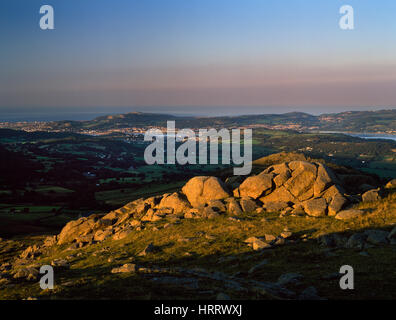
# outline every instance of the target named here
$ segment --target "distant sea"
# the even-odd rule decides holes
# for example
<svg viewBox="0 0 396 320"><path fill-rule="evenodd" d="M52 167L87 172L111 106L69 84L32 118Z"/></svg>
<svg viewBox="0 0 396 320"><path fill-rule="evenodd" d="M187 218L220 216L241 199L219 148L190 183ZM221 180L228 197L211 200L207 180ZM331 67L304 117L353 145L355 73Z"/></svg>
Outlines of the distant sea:
<svg viewBox="0 0 396 320"><path fill-rule="evenodd" d="M370 139L368 140L375 139L380 139L391 140L396 141L396 135L368 133L353 133L338 131L320 131L320 133L335 133L344 134L349 136L356 137L364 139Z"/></svg>
<svg viewBox="0 0 396 320"><path fill-rule="evenodd" d="M351 136L357 137L365 139L380 139L391 140L396 141L396 136L394 135L375 134L348 134Z"/></svg>
<svg viewBox="0 0 396 320"><path fill-rule="evenodd" d="M372 110L372 107L349 108L341 107L330 107L326 108L322 107L256 107L217 107L204 106L202 107L164 107L80 107L67 107L61 108L57 107L17 108L12 108L0 107L0 122L37 121L86 120L91 120L100 116L133 112L160 113L181 116L200 116L204 117L217 116L234 116L256 114L279 114L291 112L303 112L315 115L326 113L335 113L353 110L359 111ZM376 110L385 109L378 107Z"/></svg>

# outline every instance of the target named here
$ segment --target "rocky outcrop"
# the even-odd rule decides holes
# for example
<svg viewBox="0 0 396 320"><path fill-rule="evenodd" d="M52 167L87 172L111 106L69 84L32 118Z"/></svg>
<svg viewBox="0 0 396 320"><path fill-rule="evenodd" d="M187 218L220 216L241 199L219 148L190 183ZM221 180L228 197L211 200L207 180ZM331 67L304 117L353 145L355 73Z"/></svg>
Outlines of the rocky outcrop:
<svg viewBox="0 0 396 320"><path fill-rule="evenodd" d="M97 220L100 218L96 215L88 218L81 218L77 220L69 222L62 230L58 237L58 244L62 244L69 243L87 236L91 233Z"/></svg>
<svg viewBox="0 0 396 320"><path fill-rule="evenodd" d="M344 195L343 189L340 185L340 181L335 173L328 167L320 163L304 161L292 161L287 163L283 163L271 166L257 176L247 178L233 193L238 195L260 200L265 206L270 203L270 207L274 207L274 203L279 203L278 207L282 207L285 202L292 206L300 203L308 215L317 217L329 215L334 216L348 204L348 200ZM262 185L257 185L262 181Z"/></svg>
<svg viewBox="0 0 396 320"><path fill-rule="evenodd" d="M122 240L126 238L135 230L141 230L145 224L160 221L165 218L182 219L195 219L199 218L214 219L223 214L228 214L235 216L246 214L268 212L274 212L282 214L301 215L306 214L313 217L335 216L336 219L350 219L362 216L363 210L345 210L349 203L350 197L346 195L338 177L331 169L321 163L299 160L272 165L259 174L245 178L228 179L228 186L237 186L231 196L226 184L216 177L203 176L195 177L188 181L181 191L133 201L121 208L113 211L102 217L94 215L69 222L55 239L48 239L48 245L52 245L56 240L58 244L74 243L75 247L81 247L87 244L104 241L108 239L117 240ZM376 193L372 190L362 196L368 200L376 199ZM258 242L257 247L264 246Z"/></svg>

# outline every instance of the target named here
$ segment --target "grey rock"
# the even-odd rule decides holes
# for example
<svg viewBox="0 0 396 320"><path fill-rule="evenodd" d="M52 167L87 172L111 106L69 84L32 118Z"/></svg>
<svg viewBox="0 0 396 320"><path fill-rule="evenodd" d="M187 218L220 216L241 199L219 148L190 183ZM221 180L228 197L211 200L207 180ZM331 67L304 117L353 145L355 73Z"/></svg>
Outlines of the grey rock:
<svg viewBox="0 0 396 320"><path fill-rule="evenodd" d="M300 284L302 279L304 278L303 275L302 275L298 273L287 273L280 276L277 283L282 286L294 285L298 285Z"/></svg>
<svg viewBox="0 0 396 320"><path fill-rule="evenodd" d="M250 268L248 272L250 274L252 274L262 269L268 264L268 260L266 259L261 262Z"/></svg>
<svg viewBox="0 0 396 320"><path fill-rule="evenodd" d="M318 241L320 245L327 247L345 247L347 243L348 239L348 238L341 235L335 234L326 234L318 237Z"/></svg>
<svg viewBox="0 0 396 320"><path fill-rule="evenodd" d="M348 248L352 248L363 249L367 238L367 235L363 233L356 233L349 238L347 244L346 242L346 247Z"/></svg>
<svg viewBox="0 0 396 320"><path fill-rule="evenodd" d="M382 244L387 244L388 242L387 240L388 234L386 231L378 230L366 230L365 233L366 236L367 234L367 242L373 244L377 245Z"/></svg>

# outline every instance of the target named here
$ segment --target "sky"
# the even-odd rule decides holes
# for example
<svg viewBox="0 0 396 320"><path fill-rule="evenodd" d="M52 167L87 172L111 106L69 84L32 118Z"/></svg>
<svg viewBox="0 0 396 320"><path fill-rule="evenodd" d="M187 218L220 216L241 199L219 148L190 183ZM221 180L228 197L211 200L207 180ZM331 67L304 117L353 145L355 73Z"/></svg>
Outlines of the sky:
<svg viewBox="0 0 396 320"><path fill-rule="evenodd" d="M100 107L138 107L144 111L146 107L180 107L187 112L195 108L210 109L216 107L245 108L260 107L262 111L286 108L292 110L322 113L342 110L396 107L396 0L287 0L107 0L0 0L0 110L23 110L27 108L80 108L87 111ZM52 5L55 12L55 30L43 30L39 29L40 7L45 4ZM355 30L343 30L339 29L340 7L347 4L353 6L355 15Z"/></svg>

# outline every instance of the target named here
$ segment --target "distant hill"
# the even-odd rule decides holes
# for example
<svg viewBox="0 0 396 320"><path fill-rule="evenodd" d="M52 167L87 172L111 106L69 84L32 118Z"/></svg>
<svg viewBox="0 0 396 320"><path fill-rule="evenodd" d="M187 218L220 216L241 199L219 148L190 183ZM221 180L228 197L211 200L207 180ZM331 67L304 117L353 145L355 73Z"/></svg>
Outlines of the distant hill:
<svg viewBox="0 0 396 320"><path fill-rule="evenodd" d="M142 113L139 112L115 115L103 116L87 121L58 121L48 123L49 129L77 131L82 130L107 130L119 128L157 126L166 126L166 121L175 120L177 128L218 127L252 126L256 125L276 128L316 131L314 130L328 131L364 132L396 134L396 109L394 110L366 111L360 111L346 112L331 114L324 114L317 116L299 112L280 114L249 115L230 117L186 117L164 114Z"/></svg>
<svg viewBox="0 0 396 320"><path fill-rule="evenodd" d="M129 127L144 127L151 126L166 125L166 121L179 119L178 117L170 115L162 114L138 113L128 113L126 114L111 115L98 117L92 120L86 121L57 121L49 123L53 129L90 129L99 130L120 128Z"/></svg>
<svg viewBox="0 0 396 320"><path fill-rule="evenodd" d="M362 111L344 112L336 114L324 114L318 117L320 122L320 126L322 130L327 130L363 132L381 132L392 131L396 134L396 110L382 110L380 111Z"/></svg>

